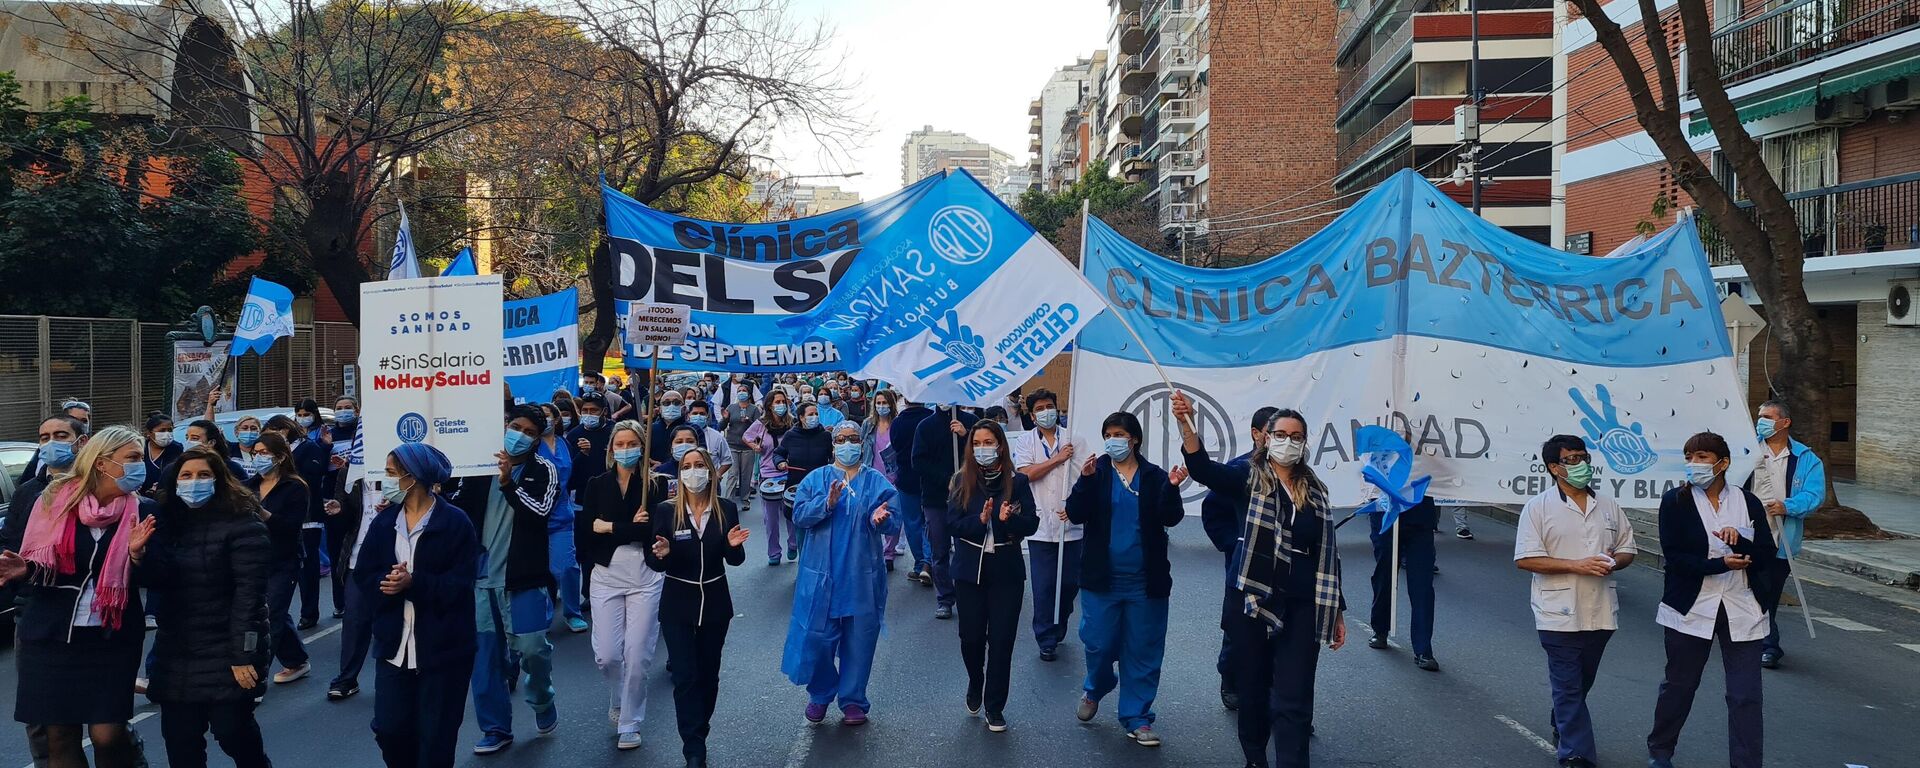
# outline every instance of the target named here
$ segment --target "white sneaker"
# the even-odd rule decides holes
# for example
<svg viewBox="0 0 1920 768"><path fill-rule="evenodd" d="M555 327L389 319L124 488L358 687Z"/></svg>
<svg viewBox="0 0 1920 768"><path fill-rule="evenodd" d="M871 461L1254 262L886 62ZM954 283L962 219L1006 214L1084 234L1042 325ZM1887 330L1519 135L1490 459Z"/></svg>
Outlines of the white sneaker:
<svg viewBox="0 0 1920 768"><path fill-rule="evenodd" d="M638 749L642 744L642 736L638 733L620 733L617 738L616 745L617 749L624 751Z"/></svg>
<svg viewBox="0 0 1920 768"><path fill-rule="evenodd" d="M287 684L306 677L311 672L311 662L296 667L284 668L278 673L274 675L273 680L276 684Z"/></svg>

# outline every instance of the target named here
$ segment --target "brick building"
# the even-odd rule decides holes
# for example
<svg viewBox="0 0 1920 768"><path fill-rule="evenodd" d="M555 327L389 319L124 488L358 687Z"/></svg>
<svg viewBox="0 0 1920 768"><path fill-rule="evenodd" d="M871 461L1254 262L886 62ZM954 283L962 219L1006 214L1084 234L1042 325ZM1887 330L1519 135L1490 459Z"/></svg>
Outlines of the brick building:
<svg viewBox="0 0 1920 768"><path fill-rule="evenodd" d="M1920 0L1801 0L1773 4L1757 0L1716 0L1708 5L1716 20L1712 45L1730 95L1748 131L1760 142L1768 166L1798 212L1806 254L1805 287L1826 324L1836 352L1830 364L1834 448L1828 466L1867 485L1906 487L1920 480L1920 466L1910 460L1920 441L1903 426L1920 392L1920 332L1910 300L1920 289L1920 127L1911 114L1920 99ZM1574 19L1562 33L1568 74L1563 166L1567 240L1602 255L1647 229L1669 225L1675 212L1690 205L1636 120L1619 78L1584 20ZM1734 253L1711 235L1711 221L1701 222L1715 279L1727 290L1757 302ZM1719 155L1717 141L1697 111L1684 117L1693 146L1719 179L1738 190L1738 182ZM1767 375L1780 353L1762 337L1749 352L1746 372L1755 402L1767 396ZM1638 4L1616 1L1605 7L1645 55ZM1663 1L1661 26L1676 53L1683 49L1678 14ZM1689 93L1682 109L1698 107Z"/></svg>

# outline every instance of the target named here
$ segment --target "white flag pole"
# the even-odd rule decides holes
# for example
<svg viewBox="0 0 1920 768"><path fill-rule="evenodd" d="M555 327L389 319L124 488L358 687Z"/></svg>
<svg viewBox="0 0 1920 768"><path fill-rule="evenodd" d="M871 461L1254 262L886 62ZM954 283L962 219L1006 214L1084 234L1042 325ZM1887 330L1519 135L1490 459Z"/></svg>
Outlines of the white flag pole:
<svg viewBox="0 0 1920 768"><path fill-rule="evenodd" d="M1097 295L1140 347L1141 351L1153 366L1170 394L1175 391L1168 375L1149 347L1123 314L1108 301L1106 294L1102 292L1087 279L1084 272L1087 250L1087 235L1090 223L1090 200L1083 200L1082 211L1082 228L1080 246L1082 267L1074 271L1081 281ZM1056 250L1056 253L1065 261L1065 256Z"/></svg>

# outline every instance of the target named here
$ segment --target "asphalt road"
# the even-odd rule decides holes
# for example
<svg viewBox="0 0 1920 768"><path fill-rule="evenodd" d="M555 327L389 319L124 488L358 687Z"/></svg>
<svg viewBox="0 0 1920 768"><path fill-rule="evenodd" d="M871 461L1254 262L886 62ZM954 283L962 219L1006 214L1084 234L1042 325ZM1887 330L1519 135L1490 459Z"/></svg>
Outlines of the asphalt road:
<svg viewBox="0 0 1920 768"><path fill-rule="evenodd" d="M806 697L777 671L791 597L792 566L770 568L753 558L732 573L736 605L711 747L714 766L812 766L1240 766L1232 715L1220 705L1215 671L1221 559L1208 545L1196 520L1174 530L1175 591L1168 651L1156 708L1166 745L1153 750L1130 743L1111 716L1112 697L1097 720L1083 725L1071 716L1084 670L1078 640L1070 640L1057 663L1042 663L1025 633L1016 652L1008 734L992 734L965 711L955 623L932 619L932 591L896 578L870 691L875 708L866 727L807 726L800 716ZM1544 661L1528 612L1527 578L1511 566L1512 528L1480 518L1477 542L1441 541L1436 640L1437 675L1414 668L1401 631L1392 650L1371 650L1364 645L1371 549L1355 525L1341 530L1352 644L1321 656L1314 761L1321 766L1552 766L1545 742L1548 702ZM1822 621L1811 641L1797 608L1783 615L1789 654L1785 668L1765 674L1768 765L1894 768L1920 763L1920 601L1911 592L1862 583L1839 587L1850 576L1809 573L1808 595ZM607 688L592 661L588 635L555 635L561 727L552 737L534 738L530 710L516 701L515 726L521 740L500 756L478 757L464 751L478 735L469 720L458 765L582 767L680 765L668 680L657 665L643 749L617 753L607 715ZM1653 621L1661 581L1653 570L1636 566L1620 575L1623 629L1612 640L1592 702L1604 766L1644 766L1644 742L1664 659L1660 629ZM380 761L368 728L373 690L340 704L324 700L325 681L337 669L338 624L329 618L312 631L316 670L311 678L272 689L259 713L271 756L281 766L378 766ZM1700 767L1724 762L1726 735L1718 661L1711 662L1676 762ZM0 768L30 765L21 729L0 727ZM153 706L146 705L138 721L153 766L167 766ZM14 689L15 665L0 662L0 690ZM214 749L213 765L230 764Z"/></svg>

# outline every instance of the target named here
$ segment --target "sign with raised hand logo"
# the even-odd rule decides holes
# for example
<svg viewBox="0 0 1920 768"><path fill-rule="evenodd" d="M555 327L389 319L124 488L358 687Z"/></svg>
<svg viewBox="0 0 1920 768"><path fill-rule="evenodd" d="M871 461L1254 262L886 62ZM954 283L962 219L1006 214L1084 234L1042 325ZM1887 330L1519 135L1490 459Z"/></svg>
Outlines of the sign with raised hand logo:
<svg viewBox="0 0 1920 768"><path fill-rule="evenodd" d="M973 331L971 327L961 323L957 312L949 309L940 322L929 322L928 327L934 332L936 339L928 343L929 347L944 354L948 359L915 372L916 377L923 380L939 374L957 365L961 369L951 374L957 378L964 377L986 367L985 339Z"/></svg>
<svg viewBox="0 0 1920 768"><path fill-rule="evenodd" d="M1624 475L1637 474L1653 466L1658 457L1645 437L1639 421L1624 424L1605 384L1595 384L1596 409L1577 387L1567 391L1575 404L1585 416L1580 423L1587 437L1599 451L1613 470Z"/></svg>

